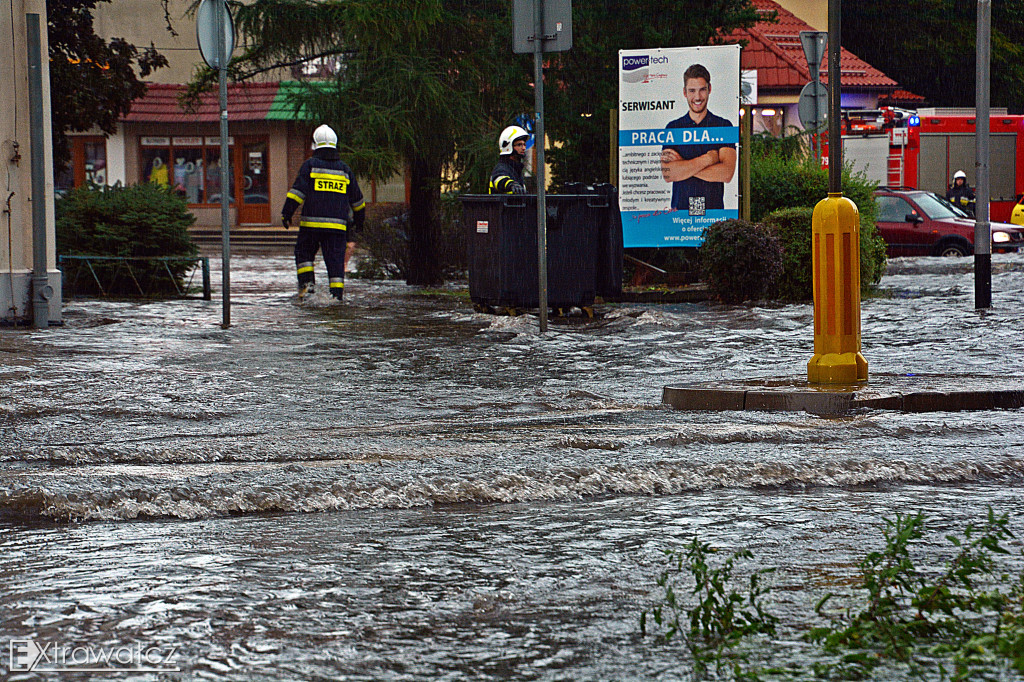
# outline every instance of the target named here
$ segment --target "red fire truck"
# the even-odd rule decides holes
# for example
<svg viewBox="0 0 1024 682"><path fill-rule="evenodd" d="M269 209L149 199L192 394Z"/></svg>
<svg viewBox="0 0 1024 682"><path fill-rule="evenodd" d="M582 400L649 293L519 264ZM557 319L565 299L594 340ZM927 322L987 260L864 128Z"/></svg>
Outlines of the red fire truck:
<svg viewBox="0 0 1024 682"><path fill-rule="evenodd" d="M922 109L915 111L885 107L875 110L844 112L843 131L844 160L881 185L929 190L944 197L954 172L964 170L970 186L976 187L975 142L975 115L971 109ZM990 220L1008 223L1014 206L1024 192L1024 116L1007 114L996 108L990 117Z"/></svg>

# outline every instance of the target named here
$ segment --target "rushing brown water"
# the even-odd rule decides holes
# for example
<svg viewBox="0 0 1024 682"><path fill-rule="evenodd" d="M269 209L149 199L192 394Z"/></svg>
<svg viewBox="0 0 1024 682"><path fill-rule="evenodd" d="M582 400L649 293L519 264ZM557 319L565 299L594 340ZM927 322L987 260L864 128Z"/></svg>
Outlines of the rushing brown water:
<svg viewBox="0 0 1024 682"><path fill-rule="evenodd" d="M450 679L642 680L688 678L683 648L639 636L638 613L652 604L663 552L697 536L724 548L751 547L760 565L776 565L774 607L789 618L787 657L809 657L798 627L819 595L848 584L864 551L881 543L880 521L899 512L926 510L938 537L982 518L987 505L1012 514L1024 508L1024 411L909 414L870 411L833 419L798 413L678 413L659 406L662 386L715 379L802 376L812 351L811 306L605 305L600 320L556 324L542 337L534 319L475 315L458 287L423 295L396 283L351 282L344 307L321 295L297 305L288 258L235 258L231 329L220 330L220 302L69 302L64 327L41 331L0 329L0 648L12 639L87 647L158 646L181 672L97 673L102 679ZM893 262L880 296L862 304L864 352L873 375L923 373L1024 385L1024 256L995 255L992 310L975 312L969 260L907 259ZM945 550L936 543L921 550L939 563Z"/></svg>

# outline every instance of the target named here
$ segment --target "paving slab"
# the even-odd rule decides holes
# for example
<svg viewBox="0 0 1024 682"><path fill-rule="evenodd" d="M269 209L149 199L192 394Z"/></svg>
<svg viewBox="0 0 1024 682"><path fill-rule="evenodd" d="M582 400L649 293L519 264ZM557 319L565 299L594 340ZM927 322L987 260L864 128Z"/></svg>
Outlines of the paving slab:
<svg viewBox="0 0 1024 682"><path fill-rule="evenodd" d="M662 402L678 410L695 411L801 411L822 415L840 415L862 410L891 410L908 412L971 411L1024 408L1024 379L995 376L959 376L919 374L874 374L864 383L839 385L811 384L804 378L779 377L732 381L721 381L664 387Z"/></svg>

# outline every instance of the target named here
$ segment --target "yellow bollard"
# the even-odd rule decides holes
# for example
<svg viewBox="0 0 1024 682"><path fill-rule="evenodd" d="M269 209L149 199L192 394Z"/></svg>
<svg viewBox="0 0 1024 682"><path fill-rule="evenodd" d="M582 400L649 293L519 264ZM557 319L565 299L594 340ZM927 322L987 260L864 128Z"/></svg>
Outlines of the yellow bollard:
<svg viewBox="0 0 1024 682"><path fill-rule="evenodd" d="M812 221L812 250L814 310L814 355L808 364L808 378L811 383L844 384L868 381L868 363L861 353L860 300L859 212L855 203L841 194L830 192L827 198L819 202L814 209Z"/></svg>

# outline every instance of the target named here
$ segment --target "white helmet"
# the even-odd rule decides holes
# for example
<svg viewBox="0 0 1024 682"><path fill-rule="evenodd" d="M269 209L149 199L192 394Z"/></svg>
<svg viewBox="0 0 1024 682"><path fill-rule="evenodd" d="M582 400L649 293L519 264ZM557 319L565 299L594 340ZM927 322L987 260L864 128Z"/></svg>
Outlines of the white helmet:
<svg viewBox="0 0 1024 682"><path fill-rule="evenodd" d="M954 184L957 178L964 178L966 182L966 177L967 177L964 171L960 170L959 170L954 173L953 178Z"/></svg>
<svg viewBox="0 0 1024 682"><path fill-rule="evenodd" d="M335 148L337 144L337 136L334 130L326 124L322 124L313 132L313 150L327 147Z"/></svg>
<svg viewBox="0 0 1024 682"><path fill-rule="evenodd" d="M513 146L514 142L520 139L528 139L530 135L526 130L518 126L509 126L503 130L499 138L499 155L509 155L513 153Z"/></svg>

